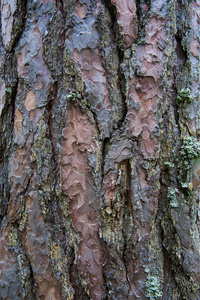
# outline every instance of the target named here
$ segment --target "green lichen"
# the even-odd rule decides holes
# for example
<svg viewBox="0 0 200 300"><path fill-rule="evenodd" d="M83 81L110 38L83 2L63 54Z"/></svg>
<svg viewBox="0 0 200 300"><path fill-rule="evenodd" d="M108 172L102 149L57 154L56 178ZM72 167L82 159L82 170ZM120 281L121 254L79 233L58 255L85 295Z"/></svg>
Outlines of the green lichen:
<svg viewBox="0 0 200 300"><path fill-rule="evenodd" d="M148 265L145 266L145 273L147 273L147 279L145 285L146 289L145 287L146 295L152 299L159 299L162 297L163 285L164 278L163 261L163 251L162 246L160 243L160 231L159 226L160 226L155 217L152 219L151 228L151 232L149 237L148 256ZM156 211L155 215L156 217L157 213Z"/></svg>
<svg viewBox="0 0 200 300"><path fill-rule="evenodd" d="M167 166L170 170L170 168L174 168L174 163L170 162L164 162L165 166Z"/></svg>
<svg viewBox="0 0 200 300"><path fill-rule="evenodd" d="M79 100L81 98L81 94L77 92L73 91L68 95L67 94L67 98L66 96L67 100L71 101L75 101L78 97Z"/></svg>
<svg viewBox="0 0 200 300"><path fill-rule="evenodd" d="M191 194L193 187L191 180L192 165L193 165L195 160L200 157L200 142L194 137L189 137L191 136L184 138L183 143L180 152L181 155L179 167L179 173L178 178L180 183L182 187L187 193L188 195L192 195Z"/></svg>
<svg viewBox="0 0 200 300"><path fill-rule="evenodd" d="M162 299L162 294L161 282L158 274L150 274L148 269L144 270L147 272L148 272L146 286L146 296L149 297L150 300L155 300Z"/></svg>
<svg viewBox="0 0 200 300"><path fill-rule="evenodd" d="M180 91L179 92L177 96L177 100L180 102L188 103L192 103L194 100L190 93L190 89L188 87L187 89L183 89Z"/></svg>
<svg viewBox="0 0 200 300"><path fill-rule="evenodd" d="M183 144L181 148L180 154L181 154L183 162L183 168L187 170L191 168L192 160L196 158L200 157L200 142L194 137L188 137L184 139Z"/></svg>
<svg viewBox="0 0 200 300"><path fill-rule="evenodd" d="M12 90L11 87L8 87L5 89L6 93L11 94L12 94Z"/></svg>
<svg viewBox="0 0 200 300"><path fill-rule="evenodd" d="M170 201L170 205L171 207L176 208L178 207L178 203L177 194L179 192L177 188L174 188L168 187L168 190L167 197Z"/></svg>

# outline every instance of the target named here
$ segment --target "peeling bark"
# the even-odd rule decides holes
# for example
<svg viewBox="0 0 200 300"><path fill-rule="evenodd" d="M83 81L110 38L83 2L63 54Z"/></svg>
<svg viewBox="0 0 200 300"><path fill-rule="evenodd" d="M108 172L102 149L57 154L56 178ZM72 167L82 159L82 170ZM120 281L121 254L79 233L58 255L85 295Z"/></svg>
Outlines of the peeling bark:
<svg viewBox="0 0 200 300"><path fill-rule="evenodd" d="M120 0L61 0L11 1L1 0L0 56L0 216L0 299L164 299L187 299L196 300L200 298L200 207L199 196L200 150L199 68L200 31L199 27L200 1Z"/></svg>

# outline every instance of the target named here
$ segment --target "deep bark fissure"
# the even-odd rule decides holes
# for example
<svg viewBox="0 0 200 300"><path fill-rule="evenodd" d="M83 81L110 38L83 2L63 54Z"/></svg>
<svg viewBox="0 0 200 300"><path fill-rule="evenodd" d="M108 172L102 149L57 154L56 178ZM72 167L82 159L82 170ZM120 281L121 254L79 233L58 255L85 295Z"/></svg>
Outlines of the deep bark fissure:
<svg viewBox="0 0 200 300"><path fill-rule="evenodd" d="M125 50L122 42L121 39L123 39L120 35L120 30L119 25L117 19L117 11L116 7L112 2L111 4L111 0L107 1L104 0L103 2L106 8L108 9L111 21L110 30L112 31L114 38L115 46L117 50L119 63L118 70L118 84L122 99L123 111L122 117L121 118L118 122L118 128L122 130L122 125L124 125L126 118L128 110L126 99L126 76L125 76L122 64L124 63L124 52Z"/></svg>
<svg viewBox="0 0 200 300"><path fill-rule="evenodd" d="M52 166L53 164L52 172L55 174L60 174L58 156L58 151L56 145L56 141L54 136L53 128L55 124L55 115L54 117L55 108L54 108L57 102L58 88L58 84L56 81L53 86L53 89L49 96L49 102L47 106L48 116L48 117L49 139L51 143L52 151ZM49 225L53 224L56 229L61 231L63 236L61 240L61 243L63 247L64 245L65 251L67 247L62 240L64 241L66 237L65 231L64 228L64 222L63 217L62 210L60 206L59 199L56 193L56 188L58 184L58 176L54 176L54 182L52 182L53 188L51 194L51 199L54 201L51 203L52 209L52 220L49 219ZM55 236L57 239L57 232L52 227L52 236Z"/></svg>
<svg viewBox="0 0 200 300"><path fill-rule="evenodd" d="M116 18L117 11L116 6L110 1L112 0L102 0L102 1L107 9L108 9L111 21L112 26L111 26L113 34L114 34L115 38L115 42L117 41L116 36L116 32L115 28L116 26L118 31L119 29L117 23L117 16Z"/></svg>
<svg viewBox="0 0 200 300"><path fill-rule="evenodd" d="M35 300L36 299L38 298L37 292L35 288L36 286L36 282L35 282L33 270L30 262L28 258L27 258L29 266L30 273L30 277L28 278L30 278L31 290L33 294Z"/></svg>
<svg viewBox="0 0 200 300"><path fill-rule="evenodd" d="M0 149L3 166L4 171L3 172L3 176L5 179L3 186L2 185L3 190L2 194L1 211L3 214L1 217L2 220L4 215L6 215L10 196L9 172L8 170L9 158L12 150L12 145L14 133L15 106L18 84L18 77L16 73L16 58L14 53L4 53L5 61L3 65L3 74L7 74L9 76L5 76L6 87L5 96L6 100L1 114L1 118L0 125L1 131L0 135L1 143ZM12 76L13 73L13 78Z"/></svg>
<svg viewBox="0 0 200 300"><path fill-rule="evenodd" d="M86 293L84 288L82 284L81 285L81 280L79 276L78 267L76 262L75 261L75 251L72 247L70 258L71 260L69 264L69 272L70 282L71 282L75 292L74 296L74 300L89 300L90 298Z"/></svg>
<svg viewBox="0 0 200 300"><path fill-rule="evenodd" d="M92 120L95 127L97 133L100 140L102 139L102 136L101 131L99 127L99 121L97 115L93 110L88 104L85 105L86 111L88 111L90 116L92 116ZM79 106L82 107L82 105Z"/></svg>
<svg viewBox="0 0 200 300"><path fill-rule="evenodd" d="M1 4L0 7L0 54L1 52L3 47L2 40L3 42L2 31L2 17Z"/></svg>
<svg viewBox="0 0 200 300"><path fill-rule="evenodd" d="M122 98L123 108L123 113L121 118L122 119L118 121L118 128L122 131L123 131L125 124L126 118L128 111L126 95L126 78L124 74L124 72L121 65L124 61L124 51L117 47L118 51L119 63L119 68L118 73L120 90Z"/></svg>
<svg viewBox="0 0 200 300"><path fill-rule="evenodd" d="M38 294L36 288L36 282L34 277L34 273L32 267L31 262L26 251L26 247L23 242L22 235L23 234L19 224L17 220L16 222L12 223L11 226L11 231L12 231L9 242L9 249L13 252L16 257L16 259L18 266L18 274L22 287L23 299L38 299ZM17 233L17 240L15 240L16 235Z"/></svg>
<svg viewBox="0 0 200 300"><path fill-rule="evenodd" d="M125 187L122 187L122 192L124 188L124 190L123 194L122 194L124 206L123 219L123 223L124 229L123 227L122 231L124 242L123 257L124 265L126 273L126 279L129 286L128 296L129 294L131 289L130 278L129 280L128 262L127 256L126 252L128 251L127 234L126 230L126 226L128 226L128 217L132 212L132 205L130 200L131 186L131 168L130 161L128 160L123 163L126 165L125 174L127 182L125 183Z"/></svg>
<svg viewBox="0 0 200 300"><path fill-rule="evenodd" d="M55 102L57 101L58 87L58 83L55 81L52 92L49 96L49 102L47 107L48 115L48 121L49 133L49 137L52 147L52 157L54 164L54 171L58 171L58 162L56 157L57 153L56 148L56 143L53 132L54 121L55 117L53 114Z"/></svg>
<svg viewBox="0 0 200 300"><path fill-rule="evenodd" d="M170 264L167 251L164 245L164 234L162 226L160 220L159 222L159 229L160 235L161 245L163 256L163 295L164 295L170 280L171 280L170 269Z"/></svg>
<svg viewBox="0 0 200 300"><path fill-rule="evenodd" d="M102 273L104 282L103 291L104 291L103 295L103 299L109 299L109 288L107 284L106 269L106 260L108 259L108 255L109 251L106 244L103 240L99 241L101 242L103 251L104 256L103 256L104 258L104 262L102 266Z"/></svg>
<svg viewBox="0 0 200 300"><path fill-rule="evenodd" d="M148 18L148 12L150 8L151 2L151 0L136 0L136 6L137 24L137 41L135 41L139 44L144 44L145 42L146 31L145 30L146 21Z"/></svg>
<svg viewBox="0 0 200 300"><path fill-rule="evenodd" d="M24 255L27 262L27 268L28 268L30 273L28 278L26 278L26 282L24 288L26 292L26 287L27 289L29 294L24 297L24 299L28 299L26 300L33 299L37 299L39 298L37 292L36 287L37 285L34 276L33 267L32 269L31 263L28 257L26 252L24 250ZM32 298L33 297L35 298Z"/></svg>
<svg viewBox="0 0 200 300"><path fill-rule="evenodd" d="M181 131L180 129L180 125L179 118L180 120L179 112L179 108L177 102L177 90L175 85L172 85L172 96L174 96L175 102L176 103L172 104L174 109L174 112L175 122L178 128L180 134Z"/></svg>
<svg viewBox="0 0 200 300"><path fill-rule="evenodd" d="M66 11L65 13L64 7L63 0L56 0L56 6L59 11L60 9L60 11L62 14L65 21L66 15Z"/></svg>
<svg viewBox="0 0 200 300"><path fill-rule="evenodd" d="M108 152L110 144L110 138L105 138L102 142L102 149L101 154L102 158L101 169L101 177L102 181L101 184L103 184L104 174L104 169L106 156Z"/></svg>
<svg viewBox="0 0 200 300"><path fill-rule="evenodd" d="M17 75L15 86L14 84L13 91L11 97L12 114L12 129L14 128L15 112L16 100L18 87L19 79ZM12 138L13 140L13 137Z"/></svg>
<svg viewBox="0 0 200 300"><path fill-rule="evenodd" d="M176 45L177 43L176 47L175 51L176 51L178 61L180 65L185 65L186 62L188 58L188 54L186 50L184 50L182 45L182 41L181 36L180 38L177 34L175 37L176 41Z"/></svg>
<svg viewBox="0 0 200 300"><path fill-rule="evenodd" d="M15 12L14 17L13 28L13 32L9 46L8 51L10 52L15 48L17 44L20 39L21 35L23 32L25 28L27 12L27 8L28 0L17 0L17 9Z"/></svg>

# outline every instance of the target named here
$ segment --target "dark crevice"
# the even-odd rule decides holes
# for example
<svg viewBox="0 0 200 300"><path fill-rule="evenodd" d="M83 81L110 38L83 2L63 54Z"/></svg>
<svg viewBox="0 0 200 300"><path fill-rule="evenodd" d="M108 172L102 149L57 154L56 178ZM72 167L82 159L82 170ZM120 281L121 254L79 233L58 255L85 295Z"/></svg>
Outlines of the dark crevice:
<svg viewBox="0 0 200 300"><path fill-rule="evenodd" d="M113 3L112 4L110 0L104 0L102 1L109 12L110 18L111 20L112 30L115 37L115 41L117 41L117 37L119 34L119 28L117 22L117 11L116 7Z"/></svg>
<svg viewBox="0 0 200 300"><path fill-rule="evenodd" d="M123 38L121 37L120 30L117 20L117 11L116 6L109 1L103 1L105 6L108 10L110 16L111 22L110 30L112 31L114 38L115 44L116 50L117 48L119 62L118 73L118 84L122 99L122 100L123 111L121 119L119 120L117 125L120 130L122 126L122 125L126 119L127 114L128 110L126 102L126 79L122 65L124 61L124 43L122 42Z"/></svg>
<svg viewBox="0 0 200 300"><path fill-rule="evenodd" d="M12 50L17 44L25 27L26 22L27 10L27 5L28 1L26 0L18 0L17 3L17 8L13 16L13 27L10 44L9 45L8 52L11 52Z"/></svg>
<svg viewBox="0 0 200 300"><path fill-rule="evenodd" d="M105 159L109 149L110 143L110 138L105 138L102 143L102 158L101 171L102 185L103 183L104 173Z"/></svg>
<svg viewBox="0 0 200 300"><path fill-rule="evenodd" d="M37 291L35 287L36 287L36 283L34 277L33 271L30 261L28 259L26 253L25 255L26 257L28 262L28 266L30 271L29 277L30 287L30 293L32 294L33 298L34 299L38 299L38 296ZM29 296L30 298L30 295Z"/></svg>
<svg viewBox="0 0 200 300"><path fill-rule="evenodd" d="M56 6L58 10L62 13L64 19L65 21L66 15L66 11L65 13L64 7L63 0L56 0Z"/></svg>
<svg viewBox="0 0 200 300"><path fill-rule="evenodd" d="M122 195L124 206L123 223L124 227L122 228L122 232L124 240L123 259L125 269L126 273L126 279L129 286L129 291L130 293L131 286L129 276L128 266L129 260L127 256L129 249L128 241L127 240L127 236L128 236L126 231L129 225L130 215L132 214L133 208L132 210L131 197L131 168L130 161L128 160L124 162L123 161L124 169L123 180L121 188L122 192Z"/></svg>
<svg viewBox="0 0 200 300"><path fill-rule="evenodd" d="M51 202L47 203L49 209L49 213L46 217L46 222L50 231L51 235L51 240L57 242L61 247L61 248L66 255L69 255L69 243L68 245L69 238L68 233L65 226L65 218L63 215L63 211L61 207L61 201L56 191L59 184L60 172L58 157L59 157L59 151L57 147L57 142L55 137L56 135L54 131L56 124L55 115L55 111L57 104L58 88L58 83L55 81L51 92L49 96L47 108L48 116L48 124L49 134L48 138L51 143L52 151L51 162L49 162L51 166L51 171L53 174L57 174L57 176L53 176L54 179L50 178L51 182L51 187L52 185L50 196L50 201ZM53 260L51 260L53 272L55 279L57 276L57 271L55 267L55 262L53 256ZM63 274L66 275L65 270L63 270Z"/></svg>
<svg viewBox="0 0 200 300"><path fill-rule="evenodd" d="M177 35L175 36L176 42L176 49L175 49L177 56L177 58L179 62L180 65L185 64L188 58L187 52L183 49L182 43L182 39Z"/></svg>
<svg viewBox="0 0 200 300"><path fill-rule="evenodd" d="M69 258L70 256L69 267L69 278L75 293L74 296L74 300L87 300L91 299L86 293L81 283L81 279L80 279L78 271L78 267L76 263L75 262L75 253L74 249L72 249Z"/></svg>
<svg viewBox="0 0 200 300"><path fill-rule="evenodd" d="M168 284L170 280L170 264L167 251L166 250L164 246L164 234L161 223L160 224L160 234L161 246L163 254L163 297L165 297L165 292L166 294Z"/></svg>
<svg viewBox="0 0 200 300"><path fill-rule="evenodd" d="M62 83L64 77L63 73L66 66L64 63L64 58L65 46L64 48L65 40L66 29L65 25L66 15L63 9L63 1L57 1L56 4L57 8L54 12L47 25L48 35L42 35L43 45L43 58L48 68L55 83L58 82Z"/></svg>
<svg viewBox="0 0 200 300"><path fill-rule="evenodd" d="M118 128L122 130L122 126L125 122L128 111L126 100L126 78L123 70L121 64L123 63L124 59L124 51L117 47L118 51L119 63L119 68L118 73L119 83L122 100L123 107L123 111L122 116L117 125L118 125Z"/></svg>
<svg viewBox="0 0 200 300"><path fill-rule="evenodd" d="M151 0L136 0L136 7L137 25L137 43L139 44L143 44L145 41L146 32L145 30L145 26L148 19L148 14L151 3Z"/></svg>
<svg viewBox="0 0 200 300"><path fill-rule="evenodd" d="M60 10L63 14L63 9L64 5L63 7L63 1L61 0L56 0L56 6L58 10Z"/></svg>
<svg viewBox="0 0 200 300"><path fill-rule="evenodd" d="M179 131L179 135L180 133L180 125L179 118L180 120L179 113L179 107L177 101L177 89L174 83L172 83L171 91L170 96L170 103L169 103L172 108L173 108L175 123L176 124ZM169 120L168 119L168 123L164 123L167 124L169 123ZM169 110L170 112L170 109Z"/></svg>
<svg viewBox="0 0 200 300"><path fill-rule="evenodd" d="M0 54L2 52L3 44L2 29L2 14L1 9L2 5L0 5Z"/></svg>
<svg viewBox="0 0 200 300"><path fill-rule="evenodd" d="M14 94L14 92L17 86L18 77L17 72L17 60L16 56L14 52L9 52L11 53L5 53L3 58L3 62L2 71L3 75L2 76L5 81L6 85L6 97L7 99L6 104L10 104L11 101L10 100L11 98L16 96L16 94Z"/></svg>
<svg viewBox="0 0 200 300"><path fill-rule="evenodd" d="M54 108L53 105L55 105L55 102L57 98L58 88L58 84L55 80L53 87L52 93L50 94L50 98L48 104L47 109L49 116L48 120L49 136L52 146L53 162L54 160L55 166L59 164L57 163L56 162L56 158L58 153L56 153L56 141L55 139L52 131L54 123L54 117L53 112ZM56 171L58 170L53 170Z"/></svg>
<svg viewBox="0 0 200 300"><path fill-rule="evenodd" d="M183 267L183 256L182 261L177 257L180 241L176 226L172 217L171 218L170 208L166 204L165 213L162 219L161 228L161 239L163 248L164 264L163 270L164 272L164 285L163 289L164 295L163 294L164 299L168 299L169 293L174 286L174 293L178 299L188 299L188 293L191 288L192 287L185 283L190 282L190 278ZM184 286L181 282L185 282Z"/></svg>
<svg viewBox="0 0 200 300"><path fill-rule="evenodd" d="M85 107L91 114L92 116L93 123L95 127L97 133L100 139L101 139L101 130L99 128L99 122L96 114L88 104L86 104Z"/></svg>
<svg viewBox="0 0 200 300"><path fill-rule="evenodd" d="M12 223L9 241L9 250L11 250L16 256L16 260L18 264L19 268L18 269L18 274L20 282L23 288L23 299L28 299L32 300L34 299L38 299L38 296L36 288L36 283L34 278L33 271L30 260L29 260L25 245L24 244L19 227L19 225L16 221L15 223ZM14 240L14 237L16 233L16 240ZM12 236L13 232L15 234Z"/></svg>
<svg viewBox="0 0 200 300"><path fill-rule="evenodd" d="M53 86L53 88L52 92L49 97L49 100L47 108L48 114L48 120L49 138L52 148L52 162L51 164L52 170L51 170L53 174L59 174L59 163L57 159L58 155L58 151L57 149L55 137L53 133L54 121L55 123L54 109L57 100L58 86L57 82L55 82ZM62 212L59 204L59 200L56 193L56 188L58 181L58 177L56 176L55 175L53 183L52 181L53 188L51 194L51 198L54 203L52 203L52 213L51 220L49 220L50 224L52 223L57 229L57 225L61 231L62 229L62 234L64 235L63 240L65 239L64 224L62 218ZM55 235L55 233L53 229L51 234ZM60 232L56 232L57 235Z"/></svg>
<svg viewBox="0 0 200 300"><path fill-rule="evenodd" d="M108 262L109 250L107 246L107 243L102 239L100 239L100 243L102 251L102 256L103 260L102 267L102 274L104 282L103 289L103 295L102 299L109 299L109 288L107 283L106 268L106 263Z"/></svg>
<svg viewBox="0 0 200 300"><path fill-rule="evenodd" d="M8 168L10 153L11 153L14 128L15 104L17 92L18 84L18 79L16 70L16 66L17 62L14 53L4 53L4 61L3 65L2 70L3 75L2 76L5 81L6 85L5 100L5 104L2 111L0 119L0 158L1 156L0 163L0 167L1 171L0 172L1 179L0 188L1 186L0 193L0 219L1 221L7 212L7 208L10 197L10 185L8 175Z"/></svg>
<svg viewBox="0 0 200 300"><path fill-rule="evenodd" d="M177 32L176 37L178 37L178 42L181 41L181 46L186 53L187 58L189 58L190 53L190 49L189 48L191 43L190 39L191 33L191 8L191 0L185 1L187 0L180 0L176 1L176 26Z"/></svg>
<svg viewBox="0 0 200 300"><path fill-rule="evenodd" d="M12 130L14 127L15 111L15 105L17 93L18 86L19 80L18 76L16 79L16 82L14 86L13 87L13 91L11 97L12 114L12 128L13 126ZM13 130L12 131L13 133Z"/></svg>
<svg viewBox="0 0 200 300"><path fill-rule="evenodd" d="M126 280L128 284L129 288L128 294L127 296L127 300L130 293L131 287L131 285L128 273L129 273L128 270L128 266L127 268L128 262L126 256L126 246L127 248L126 244L126 240L124 243L123 257L123 261L125 269L126 275ZM124 238L126 238L125 236Z"/></svg>

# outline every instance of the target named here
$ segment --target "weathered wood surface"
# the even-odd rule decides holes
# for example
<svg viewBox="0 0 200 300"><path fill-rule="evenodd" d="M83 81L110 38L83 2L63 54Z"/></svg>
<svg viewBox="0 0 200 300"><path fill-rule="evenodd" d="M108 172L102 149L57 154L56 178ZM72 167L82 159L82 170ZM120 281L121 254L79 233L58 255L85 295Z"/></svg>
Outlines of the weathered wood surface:
<svg viewBox="0 0 200 300"><path fill-rule="evenodd" d="M200 100L199 96L200 60L200 1L172 0L27 0L1 0L1 16L0 49L1 53L0 112L0 299L94 299L129 299L200 300L200 217L199 190L200 158Z"/></svg>

